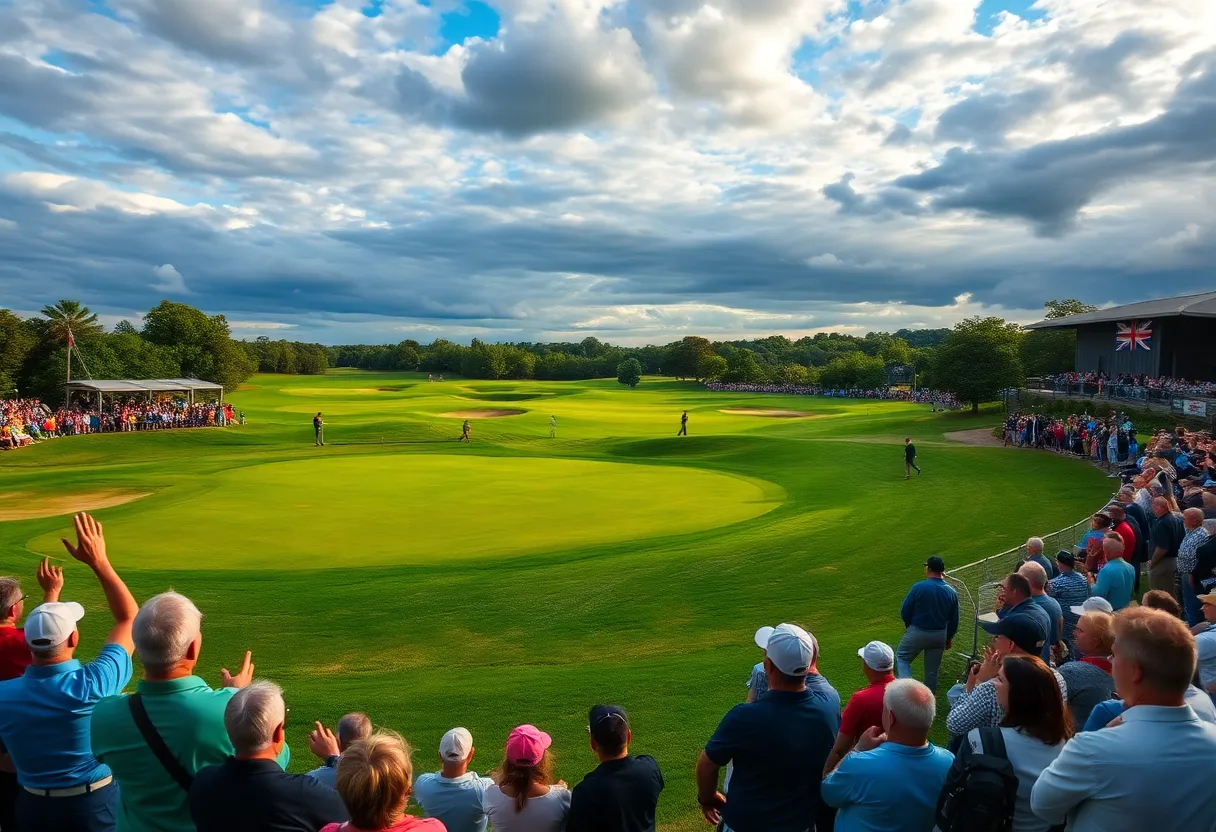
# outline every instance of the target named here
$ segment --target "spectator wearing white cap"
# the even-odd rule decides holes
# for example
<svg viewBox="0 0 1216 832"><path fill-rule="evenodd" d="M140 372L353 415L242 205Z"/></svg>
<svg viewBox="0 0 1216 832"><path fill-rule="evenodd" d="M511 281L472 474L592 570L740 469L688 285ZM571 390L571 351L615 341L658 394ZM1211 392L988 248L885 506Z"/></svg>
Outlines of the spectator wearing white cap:
<svg viewBox="0 0 1216 832"><path fill-rule="evenodd" d="M869 832L873 830L927 830L933 827L936 806L947 774L954 760L952 753L928 743L927 738L935 716L936 703L934 694L917 680L902 679L889 683L883 693L882 726L868 728L857 743L856 749L828 772L821 786L824 801L839 809L835 822L835 832Z"/></svg>
<svg viewBox="0 0 1216 832"><path fill-rule="evenodd" d="M596 705L590 709L588 721L589 744L601 763L573 789L571 807L567 828L568 832L654 832L657 803L665 784L657 762L648 755L631 756L628 749L633 737L625 709L612 705Z"/></svg>
<svg viewBox="0 0 1216 832"><path fill-rule="evenodd" d="M571 802L571 793L564 782L553 782L553 763L549 749L552 743L551 736L532 725L521 725L511 732L506 743L505 756L497 785L486 789L482 805L495 832L560 832L565 828Z"/></svg>
<svg viewBox="0 0 1216 832"><path fill-rule="evenodd" d="M807 683L817 659L817 644L810 634L796 625L782 624L772 630L767 641L765 669L770 691L757 701L736 706L726 714L700 756L696 772L698 800L706 820L735 832L804 832L811 827L830 828L833 811L822 802L819 786L822 770L840 727L840 699L834 689L820 676L812 690ZM722 767L734 762L728 800L718 789L718 778Z"/></svg>
<svg viewBox="0 0 1216 832"><path fill-rule="evenodd" d="M0 685L0 738L12 758L22 790L17 796L16 819L18 829L64 832L107 832L114 829L118 797L111 770L93 756L89 736L93 708L101 698L119 693L131 678L133 645L130 631L139 606L108 560L102 526L86 513L75 516L77 545L62 541L71 556L92 569L103 590L115 622L96 661L83 665L73 657L80 640L77 624L84 616L84 608L77 602L43 604L28 615L24 631L33 661L21 677Z"/></svg>
<svg viewBox="0 0 1216 832"><path fill-rule="evenodd" d="M931 556L925 562L925 579L913 585L906 596L901 608L901 616L906 628L897 650L897 676L909 679L912 675L911 663L923 652L925 684L936 693L941 662L945 650L949 648L959 625L959 604L957 592L944 581L945 564L940 556Z"/></svg>
<svg viewBox="0 0 1216 832"><path fill-rule="evenodd" d="M486 790L495 787L494 781L468 769L476 751L471 733L463 727L456 727L444 733L439 746L440 772L421 774L414 783L414 798L429 816L440 820L449 832L485 832L487 818L482 804Z"/></svg>
<svg viewBox="0 0 1216 832"><path fill-rule="evenodd" d="M337 767L343 752L356 741L371 736L373 728L370 719L362 713L351 713L343 716L338 722L336 734L321 723L316 721L313 732L309 736L309 747L314 754L323 761L324 765L309 772L309 776L332 788L336 787Z"/></svg>
<svg viewBox="0 0 1216 832"><path fill-rule="evenodd" d="M1159 610L1133 607L1116 616L1113 671L1117 691L1128 706L1118 727L1078 734L1066 744L1056 759L1041 773L1030 794L1033 813L1051 825L1067 824L1068 832L1108 832L1112 830L1153 830L1157 832L1193 832L1212 829L1216 811L1216 793L1211 784L1211 773L1216 766L1216 726L1200 721L1184 699L1197 662L1194 638L1181 620Z"/></svg>
<svg viewBox="0 0 1216 832"><path fill-rule="evenodd" d="M855 692L845 707L835 744L825 764L824 775L835 768L843 758L857 743L865 731L872 727L883 727L884 691L894 679L894 652L891 647L880 641L872 641L858 651L863 673L868 683L867 687Z"/></svg>

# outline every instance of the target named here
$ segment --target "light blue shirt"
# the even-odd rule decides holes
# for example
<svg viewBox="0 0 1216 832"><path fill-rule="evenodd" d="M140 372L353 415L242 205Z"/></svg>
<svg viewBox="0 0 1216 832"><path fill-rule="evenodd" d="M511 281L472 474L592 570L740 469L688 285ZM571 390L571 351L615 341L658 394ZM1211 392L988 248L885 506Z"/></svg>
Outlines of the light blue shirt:
<svg viewBox="0 0 1216 832"><path fill-rule="evenodd" d="M336 777L337 769L336 765L332 766L327 764L308 772L307 775L331 789L336 789Z"/></svg>
<svg viewBox="0 0 1216 832"><path fill-rule="evenodd" d="M428 773L420 775L414 783L414 798L429 817L439 819L449 832L484 832L487 825L487 817L483 810L483 797L487 789L495 785L492 779L480 776L474 772L469 772L458 778L448 778L439 773Z"/></svg>
<svg viewBox="0 0 1216 832"><path fill-rule="evenodd" d="M1134 588L1135 574L1135 567L1122 558L1118 558L1107 563L1098 574L1093 591L1093 596L1100 596L1109 601L1116 612L1129 605Z"/></svg>
<svg viewBox="0 0 1216 832"><path fill-rule="evenodd" d="M849 753L834 771L821 783L821 794L827 804L839 809L835 824L835 832L888 832L892 830L925 830L933 828L938 798L954 758L950 752L931 744L919 748L888 742L871 751Z"/></svg>
<svg viewBox="0 0 1216 832"><path fill-rule="evenodd" d="M83 665L76 659L52 665L27 667L24 675L0 684L0 738L15 763L19 784L38 789L62 789L91 783L111 775L111 769L97 760L92 753L90 736L93 708L102 698L119 694L132 677L132 662L124 647L107 643L95 661Z"/></svg>
<svg viewBox="0 0 1216 832"><path fill-rule="evenodd" d="M1123 725L1075 735L1052 764L1041 773L1032 790L1031 805L1036 815L1053 825L1067 821L1069 832L1105 832L1122 829L1161 832L1200 832L1216 828L1216 789L1212 788L1212 773L1216 768L1216 726L1201 721L1188 705L1177 707L1135 706L1122 713Z"/></svg>

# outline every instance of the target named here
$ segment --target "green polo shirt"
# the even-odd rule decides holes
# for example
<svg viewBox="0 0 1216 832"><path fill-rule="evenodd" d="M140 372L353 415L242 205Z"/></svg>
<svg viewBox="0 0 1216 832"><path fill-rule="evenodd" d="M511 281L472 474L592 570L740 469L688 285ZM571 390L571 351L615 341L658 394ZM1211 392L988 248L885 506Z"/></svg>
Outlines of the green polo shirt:
<svg viewBox="0 0 1216 832"><path fill-rule="evenodd" d="M94 707L91 731L93 756L110 767L120 788L120 804L117 816L117 832L194 832L186 793L166 772L144 740L132 717L126 695L106 697ZM211 689L202 678L190 676L168 681L139 681L137 686L150 720L178 761L193 775L205 766L221 763L234 752L223 722L225 708L236 688ZM278 762L285 769L291 756L285 745Z"/></svg>

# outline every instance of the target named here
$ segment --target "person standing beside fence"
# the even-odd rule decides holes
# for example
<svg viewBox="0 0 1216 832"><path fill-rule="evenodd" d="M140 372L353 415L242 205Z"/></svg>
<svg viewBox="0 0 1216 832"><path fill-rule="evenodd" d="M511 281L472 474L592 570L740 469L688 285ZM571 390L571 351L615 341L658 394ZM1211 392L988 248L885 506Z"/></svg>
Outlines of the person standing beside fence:
<svg viewBox="0 0 1216 832"><path fill-rule="evenodd" d="M1090 587L1088 581L1084 575L1075 571L1076 557L1070 552L1062 550L1057 553L1056 558L1060 574L1048 582L1048 587L1052 596L1060 605L1063 622L1062 639L1068 648L1070 655L1075 651L1073 640L1073 632L1079 616L1072 608L1082 606L1090 595Z"/></svg>
<svg viewBox="0 0 1216 832"><path fill-rule="evenodd" d="M925 563L925 579L913 585L903 603L900 613L907 629L898 646L896 668L898 678L912 678L911 664L919 654L924 653L924 683L936 694L940 666L944 651L950 647L959 625L959 601L956 591L944 581L945 563L939 556L931 556Z"/></svg>

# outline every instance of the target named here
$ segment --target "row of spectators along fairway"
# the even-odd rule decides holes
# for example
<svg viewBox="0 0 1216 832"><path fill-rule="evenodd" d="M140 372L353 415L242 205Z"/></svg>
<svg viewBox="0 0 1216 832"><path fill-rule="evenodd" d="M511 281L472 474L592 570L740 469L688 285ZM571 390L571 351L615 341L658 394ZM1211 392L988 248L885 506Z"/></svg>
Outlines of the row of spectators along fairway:
<svg viewBox="0 0 1216 832"><path fill-rule="evenodd" d="M213 684L250 649L258 672L286 689L294 771L314 766L305 739L314 719L331 725L345 712L359 710L413 742L416 771L429 770L442 733L462 724L478 739L477 770L495 767L509 729L529 722L552 734L558 775L575 784L596 762L587 747L586 707L599 701L628 708L638 753L654 754L668 777L658 814L662 830L703 829L691 772L698 754L727 708L744 699L751 666L762 657L751 639L757 627L791 620L809 629L821 644L820 670L844 696L864 685L856 650L872 639L899 642L899 602L930 554L958 566L1083 517L1111 492L1103 473L1076 459L954 442L946 434L1000 421L997 414L936 413L922 404L709 392L696 384L647 379L635 390L610 381L567 383L428 382L425 375L333 371L322 377L258 376L227 397L247 423L220 428L63 437L3 457L0 475L0 571L30 583L41 555L63 560L68 596L86 604L81 657L94 656L109 616L92 575L62 552L72 510L91 509L105 525L111 559L140 601L171 587L191 597L205 614L202 672ZM925 475L904 480L903 437L912 437ZM325 447L315 446L311 419L319 410L325 422ZM458 443L465 418L471 421L471 443ZM689 436L676 437L686 409Z"/></svg>

